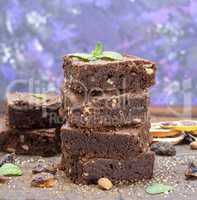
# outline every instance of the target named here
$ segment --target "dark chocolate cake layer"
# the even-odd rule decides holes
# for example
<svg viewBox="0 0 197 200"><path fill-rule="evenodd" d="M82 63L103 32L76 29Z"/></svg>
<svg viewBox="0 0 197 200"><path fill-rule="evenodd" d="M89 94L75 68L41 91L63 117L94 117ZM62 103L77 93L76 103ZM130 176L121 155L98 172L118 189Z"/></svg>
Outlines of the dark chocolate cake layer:
<svg viewBox="0 0 197 200"><path fill-rule="evenodd" d="M148 116L149 97L147 92L145 91L137 93L128 93L117 95L112 95L108 93L100 94L96 96L86 95L88 96L80 95L75 93L71 90L65 87L62 90L63 111L65 111L66 117L71 126L78 127L87 128L91 128L112 127L110 126L121 127L127 125L138 125L142 123L147 120Z"/></svg>
<svg viewBox="0 0 197 200"><path fill-rule="evenodd" d="M142 126L134 128L128 127L123 128L119 129L103 130L98 130L75 128L71 127L66 123L61 129L62 151L66 151L73 155L89 157L115 158L119 159L123 159L132 158L144 152L148 149L150 141L151 141L151 137L148 131L149 129L149 124L143 124Z"/></svg>
<svg viewBox="0 0 197 200"><path fill-rule="evenodd" d="M99 178L105 177L109 179L114 183L127 182L133 182L138 181L144 179L149 179L152 177L155 157L153 152L149 151L136 156L137 157L124 160L120 159L116 159L96 158L86 159L82 157L71 156L71 155L63 151L63 157L64 161L62 161L66 175L73 181L76 183L89 184L96 184Z"/></svg>
<svg viewBox="0 0 197 200"><path fill-rule="evenodd" d="M68 56L65 56L63 65L66 82L67 86L73 89L79 93L84 93L88 91L91 91L95 89L99 89L104 91L111 90L130 92L146 89L155 84L155 76L156 66L153 62L134 56L124 56L122 60L111 61L109 60L100 60L87 62L81 61L75 58L72 58Z"/></svg>

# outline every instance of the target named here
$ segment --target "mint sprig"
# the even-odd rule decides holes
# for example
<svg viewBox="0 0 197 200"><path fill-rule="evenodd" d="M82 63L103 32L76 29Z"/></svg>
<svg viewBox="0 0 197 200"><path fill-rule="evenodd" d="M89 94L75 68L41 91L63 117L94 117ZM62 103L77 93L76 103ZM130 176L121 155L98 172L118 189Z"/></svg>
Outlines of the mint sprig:
<svg viewBox="0 0 197 200"><path fill-rule="evenodd" d="M91 54L94 58L98 58L102 55L103 51L103 46L99 41L96 45L95 49L91 52Z"/></svg>
<svg viewBox="0 0 197 200"><path fill-rule="evenodd" d="M96 45L95 49L89 53L77 53L69 54L70 57L76 58L86 62L91 61L95 61L100 59L101 60L122 60L123 58L123 57L120 53L112 51L103 51L103 46L99 41Z"/></svg>
<svg viewBox="0 0 197 200"><path fill-rule="evenodd" d="M85 53L72 53L74 54L69 54L70 57L77 58L84 61L89 61L93 60L93 58L91 54Z"/></svg>
<svg viewBox="0 0 197 200"><path fill-rule="evenodd" d="M43 95L45 94L32 94L32 96L40 100L43 100L45 96Z"/></svg>

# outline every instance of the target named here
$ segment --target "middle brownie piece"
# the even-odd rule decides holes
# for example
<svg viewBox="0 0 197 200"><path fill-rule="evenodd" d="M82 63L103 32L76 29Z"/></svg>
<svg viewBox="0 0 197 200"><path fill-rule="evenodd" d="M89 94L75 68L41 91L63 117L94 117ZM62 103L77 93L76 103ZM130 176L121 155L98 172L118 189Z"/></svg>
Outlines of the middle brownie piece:
<svg viewBox="0 0 197 200"><path fill-rule="evenodd" d="M114 94L110 93L102 93L99 91L95 91L96 95L87 94L81 95L75 93L71 90L64 87L62 90L63 111L65 111L67 119L70 124L75 127L91 128L114 127L121 127L127 125L136 125L141 123L147 120L147 111L149 103L149 97L146 91L135 93Z"/></svg>
<svg viewBox="0 0 197 200"><path fill-rule="evenodd" d="M146 151L147 151L151 139L150 135L148 131L149 127L149 123L144 123L139 127L135 128L131 128L127 127L127 128L116 129L116 128L109 130L101 130L103 131L88 129L82 129L70 127L67 123L61 129L62 151L68 152L69 154L86 157L88 158L97 157L107 158L124 159L132 158Z"/></svg>

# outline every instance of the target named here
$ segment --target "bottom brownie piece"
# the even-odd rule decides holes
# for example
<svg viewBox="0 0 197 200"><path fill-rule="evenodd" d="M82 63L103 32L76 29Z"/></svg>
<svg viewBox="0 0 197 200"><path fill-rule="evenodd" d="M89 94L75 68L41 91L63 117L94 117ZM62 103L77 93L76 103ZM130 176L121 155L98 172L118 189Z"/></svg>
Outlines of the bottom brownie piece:
<svg viewBox="0 0 197 200"><path fill-rule="evenodd" d="M57 129L53 128L47 129L25 130L12 129L7 126L6 124L6 120L4 119L0 119L0 150L7 152L15 152L16 154L27 155L47 156L52 156L57 154L60 153L60 131L57 127Z"/></svg>
<svg viewBox="0 0 197 200"><path fill-rule="evenodd" d="M72 181L76 183L89 184L96 184L99 178L105 177L111 180L115 184L123 182L133 182L145 179L149 179L152 177L155 157L153 152L149 151L149 152L144 153L135 158L126 160L99 158L86 159L81 157L80 158L76 156L72 156L64 152L62 158L62 165L64 165L64 169L66 174Z"/></svg>

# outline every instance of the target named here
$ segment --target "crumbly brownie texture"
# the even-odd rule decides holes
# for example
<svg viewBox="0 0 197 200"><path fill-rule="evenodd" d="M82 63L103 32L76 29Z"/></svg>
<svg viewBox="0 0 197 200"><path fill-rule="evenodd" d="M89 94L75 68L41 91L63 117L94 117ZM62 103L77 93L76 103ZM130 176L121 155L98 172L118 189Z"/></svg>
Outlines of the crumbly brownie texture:
<svg viewBox="0 0 197 200"><path fill-rule="evenodd" d="M61 123L61 119L58 114L58 110L61 106L61 102L60 97L54 94L50 93L39 95L28 93L22 93L16 92L7 95L8 118L9 126L13 128L24 129L45 128L52 128L59 127Z"/></svg>
<svg viewBox="0 0 197 200"><path fill-rule="evenodd" d="M7 134L6 119L4 117L0 116L0 150L2 150L2 147L6 140L8 134Z"/></svg>
<svg viewBox="0 0 197 200"><path fill-rule="evenodd" d="M64 106L63 107L65 111L67 120L73 127L94 128L109 127L113 126L120 127L127 125L138 125L147 120L147 111L149 104L149 97L147 92L135 93L127 93L119 95L112 95L107 93L96 96L91 96L89 95L85 96L74 93L73 91L66 88L64 88L62 92L62 98Z"/></svg>
<svg viewBox="0 0 197 200"><path fill-rule="evenodd" d="M155 84L155 76L156 66L153 62L137 57L133 56L129 56L125 55L123 60L116 61L102 60L86 62L78 60L78 59L67 56L64 57L64 65L63 63L64 73L65 77L67 86L73 89L79 93L83 93L98 88L105 91L108 90L118 90L126 92L127 91L134 91L146 89Z"/></svg>
<svg viewBox="0 0 197 200"><path fill-rule="evenodd" d="M61 129L62 152L63 151L69 152L73 155L77 155L88 157L95 157L110 158L123 159L132 158L146 151L147 151L151 137L148 131L149 125L144 123L142 126L135 128L130 128L130 127L118 129L104 130L82 129L70 127L67 123Z"/></svg>
<svg viewBox="0 0 197 200"><path fill-rule="evenodd" d="M141 154L134 158L124 160L120 159L113 159L97 158L85 159L82 157L70 156L67 152L63 152L64 156L61 158L66 160L64 162L64 169L66 174L70 179L76 183L89 184L96 184L99 178L104 177L109 178L114 184L122 182L133 182L138 181L144 179L149 179L152 177L155 157L153 152L149 151Z"/></svg>
<svg viewBox="0 0 197 200"><path fill-rule="evenodd" d="M16 154L27 155L35 155L47 157L48 156L53 156L59 153L60 153L60 143L61 145L60 138L60 129L58 128L43 129L33 130L23 130L13 129L9 128L6 124L6 120L1 118L0 123L1 123L0 130L0 148L2 151L9 152L15 152Z"/></svg>

